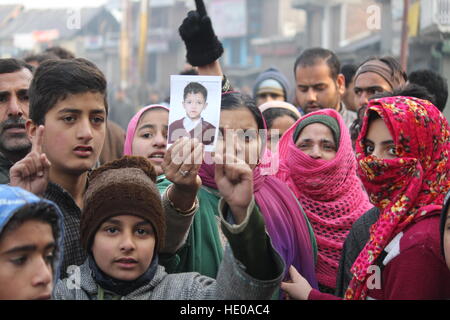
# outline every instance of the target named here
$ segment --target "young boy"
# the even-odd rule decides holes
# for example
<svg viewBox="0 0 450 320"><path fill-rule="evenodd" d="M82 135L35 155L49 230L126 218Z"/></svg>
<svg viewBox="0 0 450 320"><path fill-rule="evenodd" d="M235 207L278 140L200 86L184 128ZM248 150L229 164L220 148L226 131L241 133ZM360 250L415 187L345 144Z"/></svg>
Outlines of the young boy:
<svg viewBox="0 0 450 320"><path fill-rule="evenodd" d="M47 200L43 200L20 188L0 184L0 300L50 299L54 283L58 278L59 265L61 258L63 225L61 212L55 204Z"/></svg>
<svg viewBox="0 0 450 320"><path fill-rule="evenodd" d="M170 124L169 129L169 144L174 143L179 138L185 136L193 138L196 138L205 145L211 145L214 141L216 127L202 118L201 113L207 108L207 89L199 83L195 82L191 82L185 87L184 92L182 105L186 112L186 116L181 119L177 120Z"/></svg>
<svg viewBox="0 0 450 320"><path fill-rule="evenodd" d="M272 248L270 240L265 231L264 220L254 208L252 172L248 165L241 162L229 165L216 165L216 181L223 198L219 204L224 217L230 214L230 224L221 216L222 228L229 241L232 250L226 249L217 280L195 273L181 273L168 275L162 266L158 266L158 254L164 245L166 223L158 189L155 184L156 178L155 170L144 157L126 157L103 166L93 171L87 192L81 222L81 241L88 254L88 259L80 268L80 288L75 288L69 285L67 280L60 280L55 289L54 298L83 300L122 299L144 300L157 299L269 299L279 285L284 271L284 264L276 251ZM177 236L185 235L189 228L189 222ZM262 264L268 268L259 268Z"/></svg>
<svg viewBox="0 0 450 320"><path fill-rule="evenodd" d="M57 60L44 62L36 72L30 88L30 118L25 125L32 142L32 151L23 159L15 164L10 171L12 185L18 186L55 202L64 214L65 235L64 240L64 256L61 268L61 278L65 277L68 266L81 265L86 258L86 254L80 244L80 217L83 206L83 199L88 181L88 173L97 162L105 140L106 120L108 109L106 98L106 80L102 72L92 63L84 59L75 59L71 60ZM163 196L164 211L177 211L177 208L188 206L190 210L178 215L178 219L187 219L185 215L193 214L198 208L198 201L194 200L189 206L178 198L170 201L168 197ZM171 241L170 246L178 247L181 243Z"/></svg>
<svg viewBox="0 0 450 320"><path fill-rule="evenodd" d="M25 125L32 142L32 151L23 159L15 164L10 171L11 185L20 186L32 192L56 203L64 214L65 235L64 240L64 253L61 276L65 276L68 266L81 264L87 258L79 244L79 222L84 194L89 170L96 164L103 146L105 135L105 125L107 114L106 89L106 81L101 71L92 63L84 59L75 59L71 60L54 60L43 62L36 72L29 89L30 101L30 118Z"/></svg>

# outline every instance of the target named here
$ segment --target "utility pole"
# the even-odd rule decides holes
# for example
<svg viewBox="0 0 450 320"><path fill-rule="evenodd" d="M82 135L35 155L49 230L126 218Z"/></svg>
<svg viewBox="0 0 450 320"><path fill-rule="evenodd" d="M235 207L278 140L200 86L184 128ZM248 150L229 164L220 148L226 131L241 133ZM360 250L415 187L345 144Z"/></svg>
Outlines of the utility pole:
<svg viewBox="0 0 450 320"><path fill-rule="evenodd" d="M122 16L121 27L120 46L119 50L120 54L121 83L120 85L122 90L127 89L129 82L129 75L130 53L129 25L129 21L130 5L129 0L122 0Z"/></svg>
<svg viewBox="0 0 450 320"><path fill-rule="evenodd" d="M139 40L138 61L138 65L140 77L140 82L141 86L145 86L147 79L147 41L148 37L149 15L149 0L141 0L140 15L140 27Z"/></svg>
<svg viewBox="0 0 450 320"><path fill-rule="evenodd" d="M402 67L405 72L407 71L408 53L409 49L408 32L408 24L409 4L409 0L404 0L403 11L402 27L401 42L400 63Z"/></svg>

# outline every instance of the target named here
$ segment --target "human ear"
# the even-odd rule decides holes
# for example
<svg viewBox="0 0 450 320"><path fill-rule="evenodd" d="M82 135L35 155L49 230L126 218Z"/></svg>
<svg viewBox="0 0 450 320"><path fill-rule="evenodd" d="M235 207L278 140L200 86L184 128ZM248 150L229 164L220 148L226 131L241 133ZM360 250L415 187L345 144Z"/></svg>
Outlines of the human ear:
<svg viewBox="0 0 450 320"><path fill-rule="evenodd" d="M38 127L31 119L27 119L29 120L26 120L25 127L26 127L27 135L30 141L32 141L33 137L36 135L36 131Z"/></svg>
<svg viewBox="0 0 450 320"><path fill-rule="evenodd" d="M337 85L339 93L342 96L345 92L345 78L343 74L339 74L337 77Z"/></svg>

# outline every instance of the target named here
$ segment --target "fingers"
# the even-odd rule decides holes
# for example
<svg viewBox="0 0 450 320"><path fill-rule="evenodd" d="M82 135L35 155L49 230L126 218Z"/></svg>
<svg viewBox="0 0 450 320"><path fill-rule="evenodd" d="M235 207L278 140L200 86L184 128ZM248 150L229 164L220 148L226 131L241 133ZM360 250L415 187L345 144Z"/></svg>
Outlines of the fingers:
<svg viewBox="0 0 450 320"><path fill-rule="evenodd" d="M297 282L301 280L302 278L302 277L295 267L291 265L289 269L289 273L291 278L293 282Z"/></svg>
<svg viewBox="0 0 450 320"><path fill-rule="evenodd" d="M48 171L50 167L50 163L45 155L45 154L40 155L36 152L31 152L23 159L11 168L11 174L17 176L24 178L32 177L36 176L39 177L43 177Z"/></svg>
<svg viewBox="0 0 450 320"><path fill-rule="evenodd" d="M36 134L32 139L32 150L30 151L34 151L40 154L42 153L42 149L44 132L44 126L40 124L36 130Z"/></svg>
<svg viewBox="0 0 450 320"><path fill-rule="evenodd" d="M224 161L223 157L221 153L216 153L214 157L215 169L215 179L216 181L221 180L224 176Z"/></svg>
<svg viewBox="0 0 450 320"><path fill-rule="evenodd" d="M195 177L203 161L204 145L197 140L199 139L191 139L184 137L175 142L166 153L163 165L163 169L168 179L174 183L180 179L185 182L193 177ZM190 174L182 177L178 177L180 171L186 171Z"/></svg>
<svg viewBox="0 0 450 320"><path fill-rule="evenodd" d="M203 0L195 0L196 6L196 11L199 13L200 17L206 16L207 14L205 6Z"/></svg>

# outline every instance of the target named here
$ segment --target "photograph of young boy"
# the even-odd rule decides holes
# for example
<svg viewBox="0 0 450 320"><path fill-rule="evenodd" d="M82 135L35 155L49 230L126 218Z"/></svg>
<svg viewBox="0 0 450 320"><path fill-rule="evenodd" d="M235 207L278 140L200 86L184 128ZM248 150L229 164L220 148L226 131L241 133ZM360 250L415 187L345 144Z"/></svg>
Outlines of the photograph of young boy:
<svg viewBox="0 0 450 320"><path fill-rule="evenodd" d="M182 118L173 122L169 126L169 144L174 143L179 138L185 136L198 139L200 141L205 145L210 145L214 143L216 127L202 117L202 113L208 106L207 100L208 92L205 86L197 82L190 82L184 89L182 105L186 113L185 117Z"/></svg>

